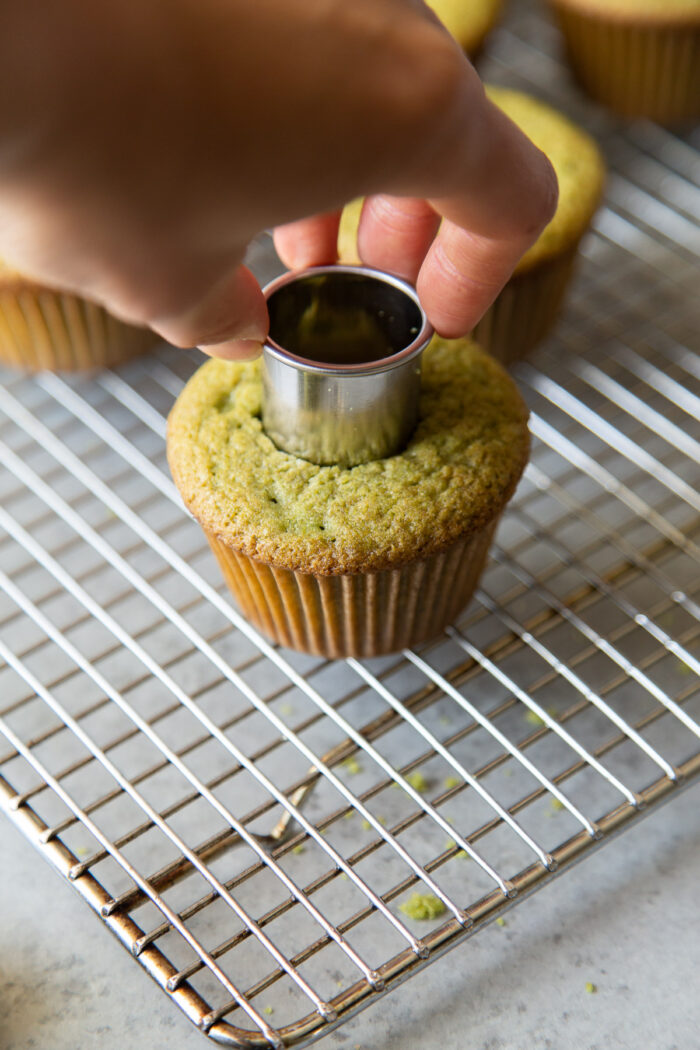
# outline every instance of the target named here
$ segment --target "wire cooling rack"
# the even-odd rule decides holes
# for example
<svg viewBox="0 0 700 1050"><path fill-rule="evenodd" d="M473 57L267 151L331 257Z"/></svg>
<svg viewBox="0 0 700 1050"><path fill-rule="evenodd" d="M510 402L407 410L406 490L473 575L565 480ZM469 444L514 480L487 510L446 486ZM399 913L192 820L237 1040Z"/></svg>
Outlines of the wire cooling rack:
<svg viewBox="0 0 700 1050"><path fill-rule="evenodd" d="M0 394L0 700L0 803L13 821L98 914L170 998L211 1038L227 1046L298 1046L323 1034L513 906L686 785L700 773L699 603L700 360L697 355L700 163L693 141L642 123L624 127L581 103L557 63L553 30L527 5L494 37L486 75L550 98L597 132L612 164L607 200L588 238L571 301L553 339L516 375L532 409L533 458L499 533L478 596L451 629L418 650L372 661L329 662L272 648L234 611L198 526L184 513L163 456L166 413L199 358L169 350L88 380L4 373ZM423 919L401 908L416 890L422 894ZM270 269L269 243L256 250L257 267Z"/></svg>

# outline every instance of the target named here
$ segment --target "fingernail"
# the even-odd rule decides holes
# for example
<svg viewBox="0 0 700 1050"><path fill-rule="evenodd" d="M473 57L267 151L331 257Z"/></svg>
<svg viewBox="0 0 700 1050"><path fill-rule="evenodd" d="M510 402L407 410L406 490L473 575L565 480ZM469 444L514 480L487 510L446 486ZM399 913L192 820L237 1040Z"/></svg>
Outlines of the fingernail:
<svg viewBox="0 0 700 1050"><path fill-rule="evenodd" d="M258 339L235 339L216 344L212 344L199 347L202 351L211 356L227 360L252 360L258 357L262 352L263 342Z"/></svg>

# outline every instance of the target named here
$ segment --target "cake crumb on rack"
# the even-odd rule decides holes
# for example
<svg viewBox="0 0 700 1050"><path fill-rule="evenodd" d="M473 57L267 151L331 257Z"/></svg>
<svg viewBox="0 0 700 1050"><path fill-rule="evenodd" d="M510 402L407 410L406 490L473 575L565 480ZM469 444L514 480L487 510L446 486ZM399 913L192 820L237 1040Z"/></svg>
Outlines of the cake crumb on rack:
<svg viewBox="0 0 700 1050"><path fill-rule="evenodd" d="M445 912L446 908L444 903L432 894L422 894L418 892L414 892L402 905L401 903L399 910L405 914L410 918L420 920L434 919L440 916Z"/></svg>

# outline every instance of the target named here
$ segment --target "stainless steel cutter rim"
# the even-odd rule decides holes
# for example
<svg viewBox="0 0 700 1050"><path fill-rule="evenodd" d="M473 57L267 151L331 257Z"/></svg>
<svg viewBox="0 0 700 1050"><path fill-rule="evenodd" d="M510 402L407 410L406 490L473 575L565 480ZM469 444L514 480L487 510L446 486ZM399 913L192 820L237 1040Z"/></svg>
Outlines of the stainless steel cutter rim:
<svg viewBox="0 0 700 1050"><path fill-rule="evenodd" d="M297 271L289 271L265 285L263 291L266 300L283 287L296 281L312 276L327 273L340 273L359 274L376 279L401 291L413 301L420 313L421 325L415 337L410 344L393 354L381 359L361 363L343 364L321 363L292 353L276 342L268 334L263 347L265 353L302 371L330 375L361 376L384 373L403 364L413 357L418 358L435 332L420 303L416 290L410 283L395 275L369 267L343 264L330 264Z"/></svg>

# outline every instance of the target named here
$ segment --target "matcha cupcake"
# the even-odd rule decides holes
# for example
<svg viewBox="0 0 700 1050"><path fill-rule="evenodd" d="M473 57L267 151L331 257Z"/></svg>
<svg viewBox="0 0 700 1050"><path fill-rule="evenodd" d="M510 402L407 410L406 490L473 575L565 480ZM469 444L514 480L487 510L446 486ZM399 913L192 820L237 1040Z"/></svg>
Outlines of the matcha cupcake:
<svg viewBox="0 0 700 1050"><path fill-rule="evenodd" d="M524 469L529 449L527 411L514 385L496 362L467 340L449 342L435 338L424 354L419 423L402 453L353 467L320 466L279 450L263 431L260 419L262 388L260 362L240 363L212 360L198 370L177 400L168 422L168 457L173 477L189 510L201 524L242 612L256 627L281 644L328 657L371 656L399 650L433 636L459 613L471 596L482 569L495 526Z"/></svg>
<svg viewBox="0 0 700 1050"><path fill-rule="evenodd" d="M497 21L502 10L502 0L427 0L428 5L438 17L445 27L460 45L470 58L475 58L480 52L486 37Z"/></svg>
<svg viewBox="0 0 700 1050"><path fill-rule="evenodd" d="M474 338L504 364L510 364L527 355L548 333L556 320L570 279L580 240L588 228L602 195L605 170L600 151L590 136L554 109L526 94L498 87L487 86L487 94L550 159L558 178L559 198L556 213L539 238L521 259L508 283L473 331ZM357 232L362 202L356 199L344 209L339 232L338 251L341 262L358 263Z"/></svg>
<svg viewBox="0 0 700 1050"><path fill-rule="evenodd" d="M114 366L152 347L159 338L149 330L132 326L113 317L102 307L69 293L63 293L38 285L0 262L0 364L9 365L29 371L73 371Z"/></svg>
<svg viewBox="0 0 700 1050"><path fill-rule="evenodd" d="M626 117L645 117L667 125L700 117L700 0L549 0L563 33L568 57L576 79L591 97Z"/></svg>

